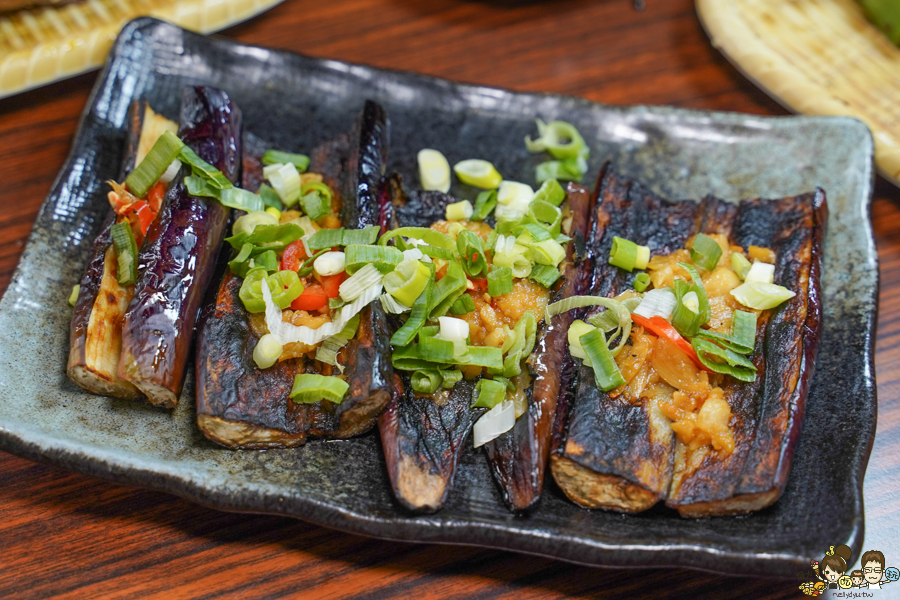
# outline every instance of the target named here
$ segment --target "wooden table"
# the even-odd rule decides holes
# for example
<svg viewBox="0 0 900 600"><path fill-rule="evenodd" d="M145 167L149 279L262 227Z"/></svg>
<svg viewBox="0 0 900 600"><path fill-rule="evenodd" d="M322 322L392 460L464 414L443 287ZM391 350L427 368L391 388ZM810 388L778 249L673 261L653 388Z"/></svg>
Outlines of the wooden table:
<svg viewBox="0 0 900 600"><path fill-rule="evenodd" d="M731 578L689 571L592 569L540 558L472 548L402 544L351 536L286 518L225 514L168 495L120 486L0 453L0 598L260 598L289 597L456 598L659 597L664 594L680 597L799 598L796 582ZM777 115L787 112L748 82L710 46L689 0L648 0L641 11L629 0L570 0L563 2L468 0L289 0L268 13L223 33L237 40L320 56L525 91L559 92L610 104L654 104ZM6 288L39 207L65 157L96 74L92 73L0 102L0 291ZM865 547L881 549L891 565L900 564L900 513L896 499L900 489L900 190L878 180L872 217L881 260L882 287L876 363L881 405L878 433L865 484L867 527Z"/></svg>

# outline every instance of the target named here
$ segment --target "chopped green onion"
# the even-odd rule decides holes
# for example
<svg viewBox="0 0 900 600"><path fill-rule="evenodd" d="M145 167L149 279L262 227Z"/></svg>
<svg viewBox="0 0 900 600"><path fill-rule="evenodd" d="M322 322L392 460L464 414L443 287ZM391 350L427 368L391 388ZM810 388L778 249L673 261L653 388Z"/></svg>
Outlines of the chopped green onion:
<svg viewBox="0 0 900 600"><path fill-rule="evenodd" d="M547 306L546 317L548 320L554 316L575 309L590 306L603 306L609 309L621 312L623 309L622 303L616 300L609 298L590 296L572 296L562 300L552 303Z"/></svg>
<svg viewBox="0 0 900 600"><path fill-rule="evenodd" d="M455 385L457 383L462 380L463 376L462 372L456 369L443 369L439 371L442 376L442 382L441 384L444 389L452 389Z"/></svg>
<svg viewBox="0 0 900 600"><path fill-rule="evenodd" d="M381 288L382 276L381 272L372 264L364 266L346 280L340 284L339 289L340 297L346 302L351 302L359 297L370 288L377 285Z"/></svg>
<svg viewBox="0 0 900 600"><path fill-rule="evenodd" d="M512 382L510 378L505 377L498 375L493 375L492 379L505 385L508 391L516 391L516 384Z"/></svg>
<svg viewBox="0 0 900 600"><path fill-rule="evenodd" d="M267 369L274 365L283 352L283 346L279 338L271 333L267 333L261 337L254 349L253 354L253 359L259 369Z"/></svg>
<svg viewBox="0 0 900 600"><path fill-rule="evenodd" d="M471 216L470 220L475 221L483 221L497 205L497 194L496 190L487 190L479 193L476 199L472 216Z"/></svg>
<svg viewBox="0 0 900 600"><path fill-rule="evenodd" d="M389 293L385 292L379 298L383 308L388 314L401 314L410 311L411 307L402 304L395 300Z"/></svg>
<svg viewBox="0 0 900 600"><path fill-rule="evenodd" d="M367 264L373 264L377 269L383 273L388 273L404 260L403 255L397 248L384 246L351 244L345 247L346 272L351 275Z"/></svg>
<svg viewBox="0 0 900 600"><path fill-rule="evenodd" d="M506 385L501 382L488 379L481 379L477 383L473 393L473 398L472 407L492 408L504 400L506 395Z"/></svg>
<svg viewBox="0 0 900 600"><path fill-rule="evenodd" d="M474 210L472 203L468 200L464 200L459 202L446 205L446 220L451 221L469 220L472 217Z"/></svg>
<svg viewBox="0 0 900 600"><path fill-rule="evenodd" d="M545 124L540 118L536 120L539 137L533 141L529 135L525 139L526 148L530 152L535 153L547 150L555 158L561 159L576 158L583 155L587 146L583 138L578 131L572 124L562 121L553 121Z"/></svg>
<svg viewBox="0 0 900 600"><path fill-rule="evenodd" d="M269 149L263 154L261 161L263 165L286 164L290 163L296 168L298 172L302 173L306 171L310 162L310 158L306 155Z"/></svg>
<svg viewBox="0 0 900 600"><path fill-rule="evenodd" d="M311 236L307 241L308 247L313 251L321 249L337 247L342 245L344 231L342 227L335 229L321 229Z"/></svg>
<svg viewBox="0 0 900 600"><path fill-rule="evenodd" d="M247 260L241 261L232 260L229 264L230 268L233 262L232 272L242 277L252 268L262 268L269 272L278 271L279 263L276 253L270 249ZM251 246L252 251L252 245L247 244L244 246Z"/></svg>
<svg viewBox="0 0 900 600"><path fill-rule="evenodd" d="M581 181L587 170L588 166L585 158L578 158L559 160L553 160L540 163L535 170L535 180L540 183L550 180Z"/></svg>
<svg viewBox="0 0 900 600"><path fill-rule="evenodd" d="M430 301L430 318L435 319L446 314L451 306L455 301L467 288L467 279L462 265L456 261L450 261L447 266L447 270L443 278L435 283Z"/></svg>
<svg viewBox="0 0 900 600"><path fill-rule="evenodd" d="M417 159L420 182L422 189L427 191L432 190L447 193L450 188L450 167L448 162L443 154L437 150L431 149L421 149L417 155Z"/></svg>
<svg viewBox="0 0 900 600"><path fill-rule="evenodd" d="M347 382L337 377L332 377L315 374L296 374L290 397L294 402L307 404L317 402L321 400L327 400L336 404L341 402L349 387Z"/></svg>
<svg viewBox="0 0 900 600"><path fill-rule="evenodd" d="M692 291L696 293L698 300L698 310L700 317L700 324L701 326L707 323L710 317L710 307L704 284L699 274L694 267L686 263L678 263L678 265L685 269L689 274L692 280L693 285L689 289L685 287L685 293Z"/></svg>
<svg viewBox="0 0 900 600"><path fill-rule="evenodd" d="M640 293L646 291L649 286L651 282L650 277L645 271L636 275L633 286L635 290Z"/></svg>
<svg viewBox="0 0 900 600"><path fill-rule="evenodd" d="M511 222L521 220L526 214L535 194L532 188L528 185L523 183L512 181L503 181L498 190L498 205L495 211L495 215L498 221Z"/></svg>
<svg viewBox="0 0 900 600"><path fill-rule="evenodd" d="M497 348L481 346L466 346L464 352L457 355L455 345L451 342L443 342L432 337L425 336L421 339L429 339L427 353L423 352L421 343L404 345L396 349L392 356L392 363L395 369L406 370L434 369L436 364L449 364L484 367L491 369L503 369L503 358L501 350ZM437 358L441 359L441 363L433 362Z"/></svg>
<svg viewBox="0 0 900 600"><path fill-rule="evenodd" d="M457 298L451 306L449 312L453 315L459 316L467 314L475 310L475 305L471 295L464 293Z"/></svg>
<svg viewBox="0 0 900 600"><path fill-rule="evenodd" d="M290 207L294 205L299 201L301 193L301 180L300 175L296 167L291 163L284 164L275 164L265 167L263 171L264 175L281 199L285 207Z"/></svg>
<svg viewBox="0 0 900 600"><path fill-rule="evenodd" d="M160 178L170 165L178 156L184 144L176 135L169 131L165 131L156 141L151 149L142 161L126 179L125 184L129 191L138 198L145 196L149 190Z"/></svg>
<svg viewBox="0 0 900 600"><path fill-rule="evenodd" d="M557 266L565 259L565 250L561 244L552 239L534 243L529 245L535 262L539 264L553 266Z"/></svg>
<svg viewBox="0 0 900 600"><path fill-rule="evenodd" d="M431 246L450 251L455 253L455 241L448 235L428 228L420 227L404 227L391 230L382 235L378 241L379 245L386 245L388 241L401 236L421 240Z"/></svg>
<svg viewBox="0 0 900 600"><path fill-rule="evenodd" d="M641 246L629 240L616 236L614 236L609 259L609 264L631 272L636 268L641 269L646 268L649 260L649 247L645 246Z"/></svg>
<svg viewBox="0 0 900 600"><path fill-rule="evenodd" d="M423 336L420 330L418 348L419 354L418 358L431 362L439 364L448 364L453 362L458 356L455 344L451 341L440 339L434 336Z"/></svg>
<svg viewBox="0 0 900 600"><path fill-rule="evenodd" d="M438 247L425 244L420 244L414 247L419 250L424 256L445 260L452 260L456 258L456 254L452 251L447 250Z"/></svg>
<svg viewBox="0 0 900 600"><path fill-rule="evenodd" d="M264 211L265 205L260 196L246 190L235 187L230 187L219 192L218 199L221 204L226 207L249 212L254 211Z"/></svg>
<svg viewBox="0 0 900 600"><path fill-rule="evenodd" d="M529 276L533 268L533 262L528 256L529 250L526 246L516 243L516 239L511 236L498 235L496 243L493 258L493 264L497 267L507 267L511 269L513 277L521 278Z"/></svg>
<svg viewBox="0 0 900 600"><path fill-rule="evenodd" d="M241 250L247 242L254 246L252 256L268 250L279 252L284 250L289 244L301 238L303 234L302 228L292 222L279 225L257 225L249 235L244 232L225 239L234 249Z"/></svg>
<svg viewBox="0 0 900 600"><path fill-rule="evenodd" d="M773 284L774 282L775 265L766 263L755 260L744 278L745 283L753 283L760 282L768 284Z"/></svg>
<svg viewBox="0 0 900 600"><path fill-rule="evenodd" d="M520 226L522 231L520 235L527 233L531 238L530 240L523 240L528 243L545 241L550 239L554 239L554 235L547 229L535 223L526 223Z"/></svg>
<svg viewBox="0 0 900 600"><path fill-rule="evenodd" d="M731 257L730 256L732 270L737 274L740 279L744 280L746 277L751 267L751 262L739 252L732 252Z"/></svg>
<svg viewBox="0 0 900 600"><path fill-rule="evenodd" d="M497 297L511 292L513 288L512 273L511 268L502 266L498 267L495 266L491 272L487 274L488 294L493 297Z"/></svg>
<svg viewBox="0 0 900 600"><path fill-rule="evenodd" d="M192 169L192 173L200 176L207 180L214 189L225 190L232 187L231 182L216 168L201 158L187 145L183 145L180 150L178 157L184 163L188 164Z"/></svg>
<svg viewBox="0 0 900 600"><path fill-rule="evenodd" d="M690 257L692 262L701 268L707 271L712 271L716 266L723 252L721 247L716 240L700 232L695 238L690 249Z"/></svg>
<svg viewBox="0 0 900 600"><path fill-rule="evenodd" d="M534 201L543 201L559 207L566 198L566 194L563 188L555 178L547 178L542 184L535 194Z"/></svg>
<svg viewBox="0 0 900 600"><path fill-rule="evenodd" d="M737 310L733 313L731 334L727 335L713 331L700 329L697 336L715 342L722 346L739 354L747 355L753 352L755 346L757 314L749 312Z"/></svg>
<svg viewBox="0 0 900 600"><path fill-rule="evenodd" d="M412 389L416 392L426 394L433 394L441 386L443 378L441 374L438 370L417 370L411 374L410 380Z"/></svg>
<svg viewBox="0 0 900 600"><path fill-rule="evenodd" d="M464 230L459 233L456 241L458 250L463 268L466 274L472 278L478 278L487 272L487 264L481 238L474 233L468 230Z"/></svg>
<svg viewBox="0 0 900 600"><path fill-rule="evenodd" d="M385 290L399 302L404 305L411 306L421 294L431 277L431 269L420 261L412 259L407 259L399 263L396 268L384 277Z"/></svg>
<svg viewBox="0 0 900 600"><path fill-rule="evenodd" d="M366 245L370 245L374 244L378 238L378 234L380 230L379 226L375 225L371 225L360 229L342 229L342 239L341 244L346 246L351 244Z"/></svg>
<svg viewBox="0 0 900 600"><path fill-rule="evenodd" d="M528 277L535 281L546 288L550 288L561 276L558 267L546 265L534 265Z"/></svg>
<svg viewBox="0 0 900 600"><path fill-rule="evenodd" d="M318 220L331 213L332 193L329 187L323 183L319 182L309 182L302 185L300 195L300 203L303 210L312 220Z"/></svg>
<svg viewBox="0 0 900 600"><path fill-rule="evenodd" d="M590 360L585 352L580 339L583 336L597 328L578 319L572 321L567 333L570 354L574 357L581 359L586 365L590 366ZM606 311L601 315L613 314L613 311Z"/></svg>
<svg viewBox="0 0 900 600"><path fill-rule="evenodd" d="M690 341L701 363L709 369L717 373L727 374L741 381L750 382L755 381L757 369L754 364L746 358L730 350L721 347L710 341L697 337Z"/></svg>
<svg viewBox="0 0 900 600"><path fill-rule="evenodd" d="M252 267L250 264L251 255L254 245L249 243L245 243L238 254L228 264L232 273L240 277L244 278Z"/></svg>
<svg viewBox="0 0 900 600"><path fill-rule="evenodd" d="M138 248L131 228L129 222L122 222L116 224L111 227L111 233L117 257L117 280L120 285L125 286L133 285L136 282L138 274Z"/></svg>
<svg viewBox="0 0 900 600"><path fill-rule="evenodd" d="M233 235L238 235L244 233L250 236L258 225L278 225L278 220L272 215L264 211L252 211L238 218L235 222L232 228Z"/></svg>
<svg viewBox="0 0 900 600"><path fill-rule="evenodd" d="M263 203L267 206L281 211L284 207L279 195L272 187L264 183L259 186L258 193Z"/></svg>
<svg viewBox="0 0 900 600"><path fill-rule="evenodd" d="M596 329L583 335L579 339L583 349L589 360L594 371L596 385L605 393L625 383L624 379L607 345L606 337Z"/></svg>
<svg viewBox="0 0 900 600"><path fill-rule="evenodd" d="M743 305L753 309L762 310L773 308L778 306L785 301L795 296L795 292L791 291L784 287L779 285L759 282L754 283L745 283L730 291L731 295Z"/></svg>
<svg viewBox="0 0 900 600"><path fill-rule="evenodd" d="M508 350L504 359L502 374L505 377L513 377L521 373L521 363L523 359L530 355L533 349L536 335L536 321L531 311L526 311L516 324L513 330L515 339L513 343Z"/></svg>
<svg viewBox="0 0 900 600"><path fill-rule="evenodd" d="M544 228L551 234L555 236L560 233L562 218L561 210L556 206L548 202L541 200L533 200L529 206L527 216L527 220Z"/></svg>
<svg viewBox="0 0 900 600"><path fill-rule="evenodd" d="M276 220L276 222L280 221L282 213L280 209L271 206L267 206L265 210L266 213L272 215Z"/></svg>
<svg viewBox="0 0 900 600"><path fill-rule="evenodd" d="M501 183L502 177L496 169L493 164L485 160L477 159L468 159L457 163L453 168L456 175L463 183L484 189L496 189Z"/></svg>
<svg viewBox="0 0 900 600"><path fill-rule="evenodd" d="M279 309L284 310L303 292L303 286L296 272L288 270L280 271L268 276L266 269L261 267L254 267L248 272L243 281L239 292L239 296L248 312L253 313L265 313L266 307L262 291L263 283L267 286L273 302Z"/></svg>
<svg viewBox="0 0 900 600"><path fill-rule="evenodd" d="M69 305L74 307L77 301L80 291L80 284L73 285L72 291L69 297L68 301Z"/></svg>
<svg viewBox="0 0 900 600"><path fill-rule="evenodd" d="M426 284L423 290L411 305L411 313L404 325L397 330L391 338L390 343L395 346L407 346L415 337L419 329L424 325L428 315L428 307L433 285L429 269L429 276L426 280Z"/></svg>
<svg viewBox="0 0 900 600"><path fill-rule="evenodd" d="M699 309L699 298L697 293L693 290L691 285L680 279L674 280L674 287L676 302L671 318L671 323L680 334L686 337L692 337L698 334L701 324L701 317Z"/></svg>

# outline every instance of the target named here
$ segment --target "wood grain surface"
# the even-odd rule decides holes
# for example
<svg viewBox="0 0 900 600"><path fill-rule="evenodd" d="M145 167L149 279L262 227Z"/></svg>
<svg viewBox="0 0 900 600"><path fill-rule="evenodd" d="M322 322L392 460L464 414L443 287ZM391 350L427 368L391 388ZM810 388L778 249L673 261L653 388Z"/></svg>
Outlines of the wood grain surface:
<svg viewBox="0 0 900 600"><path fill-rule="evenodd" d="M592 569L544 559L474 548L402 544L352 536L289 519L219 513L169 495L125 487L0 453L0 596L4 598L499 598L717 598L802 598L794 581L725 577L689 571ZM525 91L558 92L613 104L654 104L777 115L787 112L750 84L711 47L696 18L691 0L644 0L637 9L633 0L569 0L564 2L461 0L288 0L266 14L221 34L233 39L320 56ZM39 206L63 163L96 72L0 101L0 290L6 289ZM880 403L878 433L866 478L866 547L883 551L890 565L900 565L900 322L900 190L878 180L872 219L881 261L881 300L876 361Z"/></svg>

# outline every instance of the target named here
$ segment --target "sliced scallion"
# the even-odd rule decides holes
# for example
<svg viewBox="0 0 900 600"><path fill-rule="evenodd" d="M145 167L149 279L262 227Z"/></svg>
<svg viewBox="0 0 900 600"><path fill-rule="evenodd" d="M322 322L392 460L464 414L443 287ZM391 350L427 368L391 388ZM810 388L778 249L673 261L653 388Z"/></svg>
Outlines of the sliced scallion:
<svg viewBox="0 0 900 600"><path fill-rule="evenodd" d="M394 299L389 293L386 292L379 297L383 308L388 314L401 314L410 311L411 307L403 305Z"/></svg>
<svg viewBox="0 0 900 600"><path fill-rule="evenodd" d="M721 247L716 240L702 233L696 235L690 249L690 256L691 260L694 264L707 271L712 271L717 264L723 252Z"/></svg>
<svg viewBox="0 0 900 600"><path fill-rule="evenodd" d="M636 275L633 286L635 290L640 293L646 291L649 286L651 282L650 277L645 271Z"/></svg>
<svg viewBox="0 0 900 600"><path fill-rule="evenodd" d="M578 319L572 321L567 333L570 355L585 361L586 366L590 364L589 359L583 348L580 338L597 328ZM611 314L610 310L600 314Z"/></svg>
<svg viewBox="0 0 900 600"><path fill-rule="evenodd" d="M535 194L534 201L543 201L559 207L566 197L566 192L556 179L550 178L545 180Z"/></svg>
<svg viewBox="0 0 900 600"><path fill-rule="evenodd" d="M396 268L384 277L385 290L399 302L411 307L425 288L431 277L431 270L428 266L417 260L407 259L399 263Z"/></svg>
<svg viewBox="0 0 900 600"><path fill-rule="evenodd" d="M469 159L458 162L452 169L461 182L476 187L484 189L496 189L501 183L502 177L493 164L488 161L480 159Z"/></svg>
<svg viewBox="0 0 900 600"><path fill-rule="evenodd" d="M561 276L558 267L546 265L534 265L528 277L535 281L546 288L550 288Z"/></svg>
<svg viewBox="0 0 900 600"><path fill-rule="evenodd" d="M357 314L351 319L347 323L342 331L324 340L322 344L318 348L316 352L315 359L319 361L336 367L342 374L344 370L344 366L337 361L337 356L340 350L355 336L361 317Z"/></svg>
<svg viewBox="0 0 900 600"><path fill-rule="evenodd" d="M641 246L629 240L616 236L614 236L609 259L609 264L621 268L630 272L636 268L641 269L646 268L649 260L649 247L645 246Z"/></svg>
<svg viewBox="0 0 900 600"><path fill-rule="evenodd" d="M759 261L754 261L751 267L746 274L744 278L745 283L753 283L760 282L773 285L774 281L775 265L761 262Z"/></svg>
<svg viewBox="0 0 900 600"><path fill-rule="evenodd" d="M73 287L68 300L69 305L74 307L77 302L78 297L80 293L80 284L73 285Z"/></svg>
<svg viewBox="0 0 900 600"><path fill-rule="evenodd" d="M301 194L301 180L300 175L296 167L291 163L274 164L264 168L264 174L271 184L273 188L279 196L284 206L289 207L295 205L299 201Z"/></svg>
<svg viewBox="0 0 900 600"><path fill-rule="evenodd" d="M750 382L755 381L757 369L751 361L733 351L721 347L706 339L695 337L690 341L701 363L714 372L727 374L741 381Z"/></svg>
<svg viewBox="0 0 900 600"><path fill-rule="evenodd" d="M740 279L744 280L751 267L751 264L747 258L740 252L732 252L730 258L732 270L737 274Z"/></svg>
<svg viewBox="0 0 900 600"><path fill-rule="evenodd" d="M120 285L125 286L133 285L137 281L138 272L137 268L138 264L137 256L139 251L129 222L122 222L116 224L111 227L111 234L116 252L117 258L117 280Z"/></svg>
<svg viewBox="0 0 900 600"><path fill-rule="evenodd" d="M607 345L606 337L596 329L583 335L579 339L583 349L589 360L594 371L596 385L603 391L607 392L625 383L624 379Z"/></svg>
<svg viewBox="0 0 900 600"><path fill-rule="evenodd" d="M575 127L570 123L558 120L546 123L537 118L538 138L533 140L528 135L525 139L526 148L533 153L547 151L555 158L561 159L574 158L583 155L587 146L583 138Z"/></svg>
<svg viewBox="0 0 900 600"><path fill-rule="evenodd" d="M538 264L552 266L557 266L565 259L565 250L560 243L552 239L530 244L530 248L534 261Z"/></svg>
<svg viewBox="0 0 900 600"><path fill-rule="evenodd" d="M382 245L386 245L388 241L401 236L421 240L431 246L454 252L456 251L455 242L449 235L440 232L429 228L419 227L404 227L391 230L382 235L378 240L378 244Z"/></svg>
<svg viewBox="0 0 900 600"><path fill-rule="evenodd" d="M274 365L283 352L283 346L279 338L271 333L267 333L260 338L255 347L253 353L253 359L259 369L267 369Z"/></svg>
<svg viewBox="0 0 900 600"><path fill-rule="evenodd" d="M475 310L475 305L471 295L464 293L457 298L451 306L449 312L453 315L459 316L467 314Z"/></svg>
<svg viewBox="0 0 900 600"><path fill-rule="evenodd" d="M359 297L370 288L376 285L380 286L383 276L381 272L373 265L366 265L360 269L346 280L340 284L339 289L340 297L346 302L350 302Z"/></svg>
<svg viewBox="0 0 900 600"><path fill-rule="evenodd" d="M759 282L751 283L745 283L730 291L731 295L743 305L753 309L762 310L774 308L778 306L796 295L796 293L780 285Z"/></svg>
<svg viewBox="0 0 900 600"><path fill-rule="evenodd" d="M419 329L424 325L428 315L428 308L432 286L432 280L430 276L426 280L426 284L423 290L411 305L411 312L409 317L402 327L399 328L391 337L390 343L395 346L407 346L415 337Z"/></svg>
<svg viewBox="0 0 900 600"><path fill-rule="evenodd" d="M314 251L327 248L331 248L341 246L343 242L343 237L344 231L341 227L336 229L320 229L307 239L307 244L310 249Z"/></svg>
<svg viewBox="0 0 900 600"><path fill-rule="evenodd" d="M384 246L351 244L345 247L346 272L351 275L367 264L373 264L377 269L383 273L388 273L404 260L404 255L397 248Z"/></svg>
<svg viewBox="0 0 900 600"><path fill-rule="evenodd" d="M284 208L284 206L279 195L272 187L267 184L261 184L259 188L258 193L263 203L270 207L274 208L280 211Z"/></svg>
<svg viewBox="0 0 900 600"><path fill-rule="evenodd" d="M346 246L351 244L366 245L374 244L378 238L378 234L380 230L379 226L375 225L371 225L360 229L342 229L342 237L341 244Z"/></svg>
<svg viewBox="0 0 900 600"><path fill-rule="evenodd" d="M125 184L130 192L138 198L145 196L149 190L160 178L166 171L169 166L178 156L180 152L185 145L176 135L169 131L165 131L157 140L143 160L126 179Z"/></svg>
<svg viewBox="0 0 900 600"><path fill-rule="evenodd" d="M450 179L450 167L448 162L444 155L437 150L431 149L421 149L417 155L417 159L420 182L423 190L430 190L439 191L445 193L449 191L451 182Z"/></svg>
<svg viewBox="0 0 900 600"><path fill-rule="evenodd" d="M306 404L313 403L323 400L327 400L333 403L340 403L349 388L349 384L340 378L307 373L296 375L290 395L293 402Z"/></svg>
<svg viewBox="0 0 900 600"><path fill-rule="evenodd" d="M459 202L448 204L446 207L446 220L451 221L469 220L472 216L474 212L474 208L472 204L469 200L463 200Z"/></svg>
<svg viewBox="0 0 900 600"><path fill-rule="evenodd" d="M418 370L413 372L410 378L411 387L416 392L426 394L432 394L441 386L443 378L441 374L438 370Z"/></svg>
<svg viewBox="0 0 900 600"><path fill-rule="evenodd" d="M481 238L474 233L468 230L463 230L458 234L456 242L462 265L465 272L469 277L474 278L482 277L487 270L487 264Z"/></svg>
<svg viewBox="0 0 900 600"><path fill-rule="evenodd" d="M304 212L313 220L318 220L331 213L332 193L330 188L322 182L309 182L301 186L300 197L300 204Z"/></svg>
<svg viewBox="0 0 900 600"><path fill-rule="evenodd" d="M462 380L463 376L462 372L456 369L442 369L440 372L442 376L442 382L441 384L444 389L452 389L455 385L457 383Z"/></svg>
<svg viewBox="0 0 900 600"><path fill-rule="evenodd" d="M535 169L535 179L539 183L554 179L568 181L581 181L585 174L588 168L587 161L582 157L569 159L545 161L539 164Z"/></svg>
<svg viewBox="0 0 900 600"><path fill-rule="evenodd" d="M691 289L691 285L680 279L676 279L674 285L676 304L671 316L671 323L680 334L686 337L692 337L698 334L701 324L701 317L699 309L699 298L697 293Z"/></svg>
<svg viewBox="0 0 900 600"><path fill-rule="evenodd" d="M220 190L224 190L232 187L231 182L225 177L223 173L197 155L189 146L183 145L179 151L178 158L184 163L190 166L194 175L198 175L207 180L212 187Z"/></svg>
<svg viewBox="0 0 900 600"><path fill-rule="evenodd" d="M511 268L502 266L498 267L495 266L487 276L488 294L493 297L497 297L511 292L513 288L512 273Z"/></svg>
<svg viewBox="0 0 900 600"><path fill-rule="evenodd" d="M467 288L467 280L462 265L457 261L450 261L447 266L447 270L443 278L436 282L433 289L430 304L430 318L435 319L446 314L451 306L460 295L464 293Z"/></svg>
<svg viewBox="0 0 900 600"><path fill-rule="evenodd" d="M476 199L472 216L471 216L470 220L477 221L483 221L497 205L497 194L496 190L487 190L479 193Z"/></svg>
<svg viewBox="0 0 900 600"><path fill-rule="evenodd" d="M293 153L269 149L265 152L261 159L262 165L285 164L292 163L299 173L305 172L309 166L310 160L309 156L303 154Z"/></svg>
<svg viewBox="0 0 900 600"><path fill-rule="evenodd" d="M747 355L753 352L755 346L757 315L750 312L737 310L733 312L731 334L727 335L713 331L701 329L697 335L702 338L712 341L739 354Z"/></svg>
<svg viewBox="0 0 900 600"><path fill-rule="evenodd" d="M504 400L506 395L506 385L500 382L489 379L480 379L476 385L473 394L472 408L479 407L491 409Z"/></svg>

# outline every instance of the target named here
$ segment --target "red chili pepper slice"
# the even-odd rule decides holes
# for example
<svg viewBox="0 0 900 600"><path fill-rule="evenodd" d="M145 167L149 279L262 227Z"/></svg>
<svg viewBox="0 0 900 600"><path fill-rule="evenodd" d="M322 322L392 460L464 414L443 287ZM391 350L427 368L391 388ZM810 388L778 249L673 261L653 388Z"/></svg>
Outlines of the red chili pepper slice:
<svg viewBox="0 0 900 600"><path fill-rule="evenodd" d="M290 270L298 272L303 261L307 257L306 252L302 240L296 240L286 247L282 256L280 270Z"/></svg>
<svg viewBox="0 0 900 600"><path fill-rule="evenodd" d="M339 286L346 280L347 276L345 272L343 272L338 274L330 276L323 276L321 279L321 284L328 298L335 298L339 296Z"/></svg>
<svg viewBox="0 0 900 600"><path fill-rule="evenodd" d="M166 183L159 181L151 187L147 194L147 201L150 208L154 213L158 213L160 209L166 190Z"/></svg>
<svg viewBox="0 0 900 600"><path fill-rule="evenodd" d="M711 373L712 371L702 364L689 341L682 337L672 325L660 316L656 316L649 318L636 314L632 313L631 316L634 323L641 326L659 336L664 336L674 343L691 358L691 359L700 369Z"/></svg>
<svg viewBox="0 0 900 600"><path fill-rule="evenodd" d="M132 204L133 209L138 218L142 234L145 236L156 216L155 212L151 210L150 206L145 201L138 201Z"/></svg>
<svg viewBox="0 0 900 600"><path fill-rule="evenodd" d="M290 308L294 310L302 310L311 311L318 310L328 305L328 297L324 289L319 284L313 284L303 290L301 295L292 302Z"/></svg>

